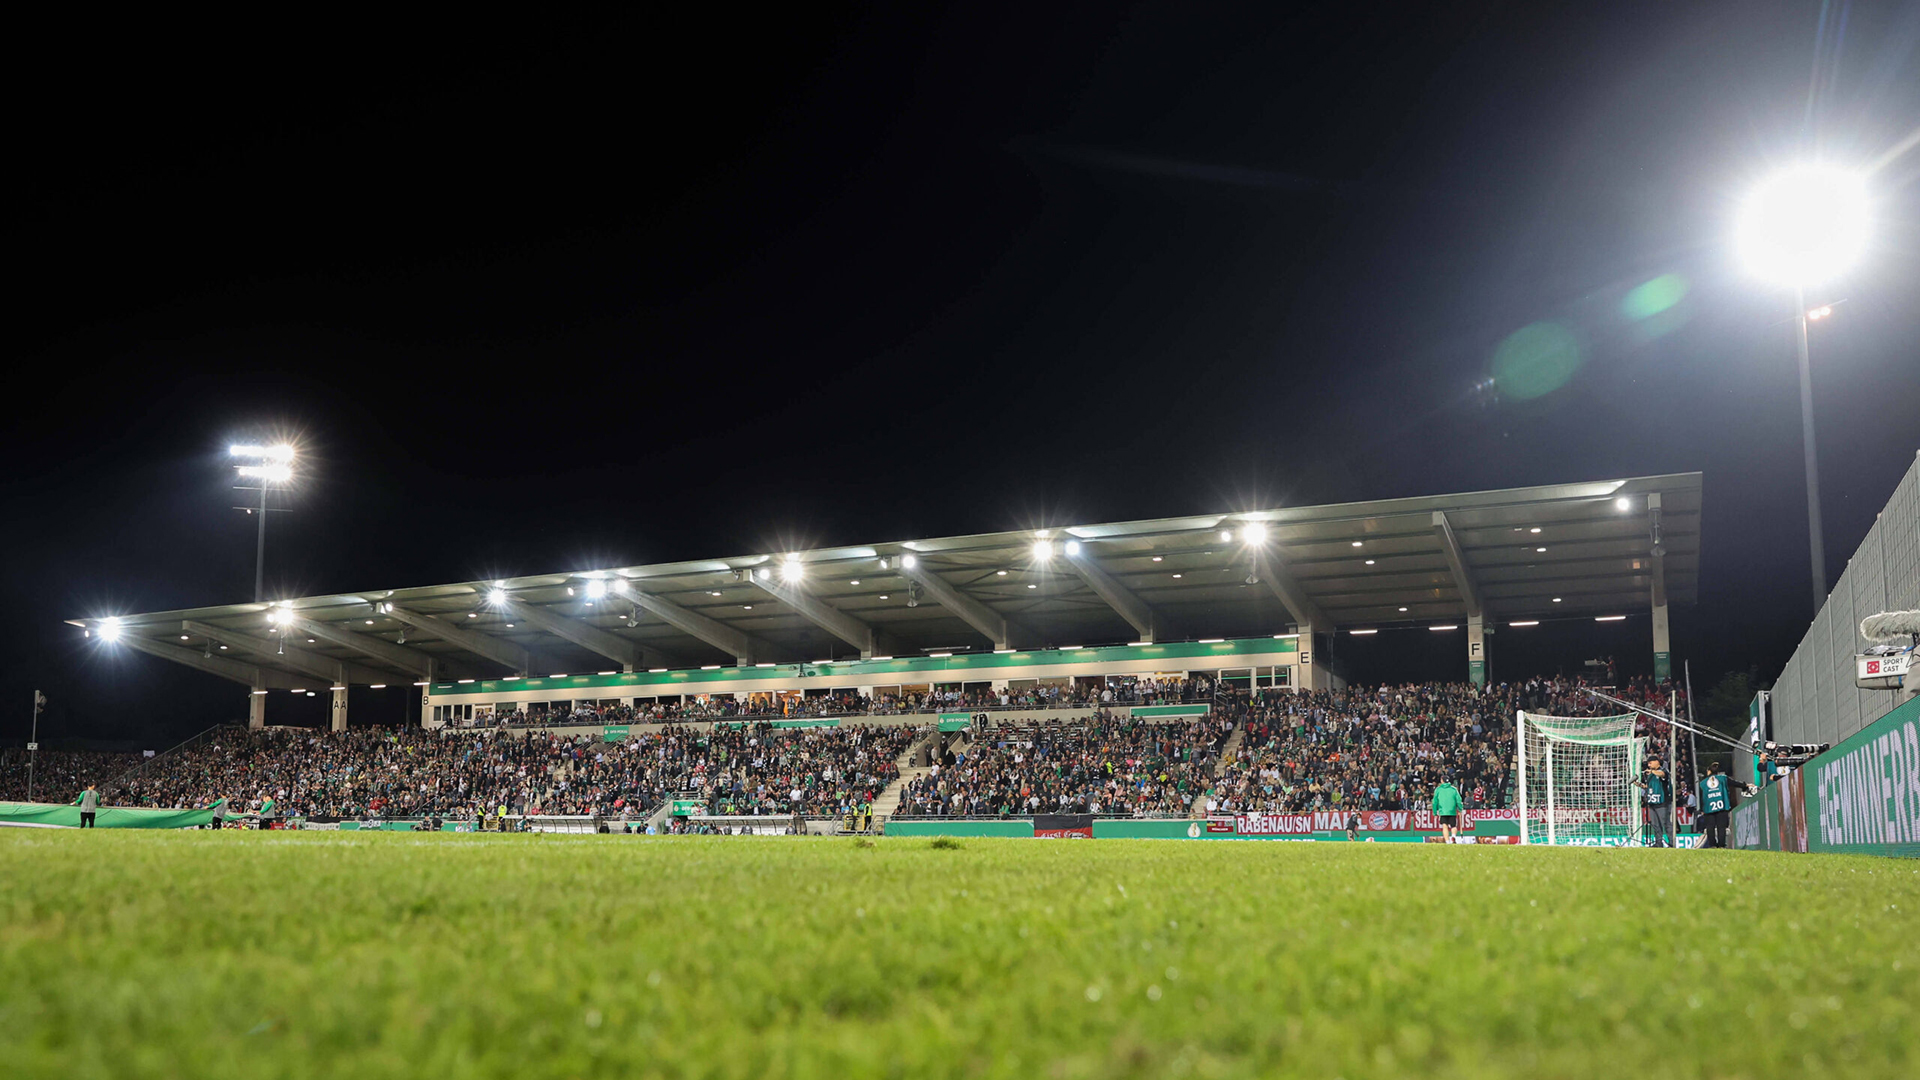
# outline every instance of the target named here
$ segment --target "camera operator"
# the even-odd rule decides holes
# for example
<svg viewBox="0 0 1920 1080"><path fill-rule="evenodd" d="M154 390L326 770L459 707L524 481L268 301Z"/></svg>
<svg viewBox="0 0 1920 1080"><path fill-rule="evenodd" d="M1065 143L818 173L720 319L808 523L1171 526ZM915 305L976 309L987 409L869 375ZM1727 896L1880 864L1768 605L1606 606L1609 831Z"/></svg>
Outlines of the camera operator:
<svg viewBox="0 0 1920 1080"><path fill-rule="evenodd" d="M1699 787L1701 816L1699 820L1705 848L1728 848L1727 835L1730 812L1734 804L1734 783L1726 774L1726 765L1715 761L1710 767L1709 774L1700 781Z"/></svg>
<svg viewBox="0 0 1920 1080"><path fill-rule="evenodd" d="M1673 788L1664 771L1663 762L1656 756L1646 764L1646 769L1633 783L1643 789L1642 801L1646 811L1647 825L1651 834L1645 846L1673 847L1672 822Z"/></svg>

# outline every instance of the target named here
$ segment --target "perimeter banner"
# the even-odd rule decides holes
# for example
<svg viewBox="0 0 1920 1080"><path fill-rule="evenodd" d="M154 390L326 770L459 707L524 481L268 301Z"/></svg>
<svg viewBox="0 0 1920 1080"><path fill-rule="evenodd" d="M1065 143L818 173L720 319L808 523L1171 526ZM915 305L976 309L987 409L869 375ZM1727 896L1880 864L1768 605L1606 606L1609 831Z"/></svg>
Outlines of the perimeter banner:
<svg viewBox="0 0 1920 1080"><path fill-rule="evenodd" d="M165 829L198 828L210 824L213 818L212 810L166 810L102 806L96 813L95 828ZM0 826L75 828L80 826L79 807L70 805L0 802Z"/></svg>
<svg viewBox="0 0 1920 1080"><path fill-rule="evenodd" d="M1734 810L1731 843L1737 848L1799 852L1842 852L1920 858L1920 697L1910 700L1819 757L1764 788L1759 797L1748 800Z"/></svg>
<svg viewBox="0 0 1920 1080"><path fill-rule="evenodd" d="M1240 835L1307 835L1318 832L1344 832L1350 817L1359 818L1358 830L1376 832L1439 831L1439 820L1429 810L1403 811L1321 811L1297 813L1239 815L1231 819L1233 833ZM1472 832L1477 821L1519 821L1517 809L1483 809L1462 811L1460 829Z"/></svg>

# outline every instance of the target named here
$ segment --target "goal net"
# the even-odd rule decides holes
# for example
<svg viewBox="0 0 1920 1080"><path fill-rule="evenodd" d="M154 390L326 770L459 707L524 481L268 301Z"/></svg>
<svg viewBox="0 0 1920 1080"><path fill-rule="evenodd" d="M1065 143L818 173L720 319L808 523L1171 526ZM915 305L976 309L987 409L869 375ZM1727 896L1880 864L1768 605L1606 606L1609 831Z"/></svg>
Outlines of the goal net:
<svg viewBox="0 0 1920 1080"><path fill-rule="evenodd" d="M1635 718L1632 714L1593 718L1554 717L1520 711L1517 720L1516 782L1523 843L1608 846L1640 844L1641 817L1633 781L1640 775L1645 740L1634 736Z"/></svg>

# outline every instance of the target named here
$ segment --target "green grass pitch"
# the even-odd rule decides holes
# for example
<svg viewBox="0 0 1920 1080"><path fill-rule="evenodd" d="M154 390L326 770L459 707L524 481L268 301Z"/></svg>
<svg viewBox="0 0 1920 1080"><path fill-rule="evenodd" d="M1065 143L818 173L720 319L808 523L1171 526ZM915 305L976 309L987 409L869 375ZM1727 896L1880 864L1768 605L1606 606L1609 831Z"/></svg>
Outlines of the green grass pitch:
<svg viewBox="0 0 1920 1080"><path fill-rule="evenodd" d="M10 1077L724 1077L1614 1077L1920 1076L1920 865L1902 861L1758 853L1250 842L964 840L956 850L923 841L364 834L54 832L0 829L0 1073Z"/></svg>

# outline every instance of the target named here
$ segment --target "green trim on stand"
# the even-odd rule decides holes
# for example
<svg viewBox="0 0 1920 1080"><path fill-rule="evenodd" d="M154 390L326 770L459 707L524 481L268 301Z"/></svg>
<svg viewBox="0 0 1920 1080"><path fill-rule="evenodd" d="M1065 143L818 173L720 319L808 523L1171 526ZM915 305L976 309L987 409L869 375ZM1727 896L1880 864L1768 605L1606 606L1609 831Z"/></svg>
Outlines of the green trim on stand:
<svg viewBox="0 0 1920 1080"><path fill-rule="evenodd" d="M1153 718L1196 717L1208 715L1210 705L1204 704L1149 706L1135 706L1130 709L1131 716L1135 718Z"/></svg>
<svg viewBox="0 0 1920 1080"><path fill-rule="evenodd" d="M953 679L931 681L962 681L970 673L1003 675L1024 668L1080 664L1105 664L1149 660L1164 661L1298 653L1298 641L1291 637L1236 639L1219 642L1179 642L1141 646L1119 646L1061 650L1040 650L881 660L850 660L828 664L794 664L591 675L479 680L471 683L439 682L428 688L430 696L601 690L626 690L629 697L698 692L699 685L718 682L787 682L797 678L839 678L902 675L954 675Z"/></svg>

